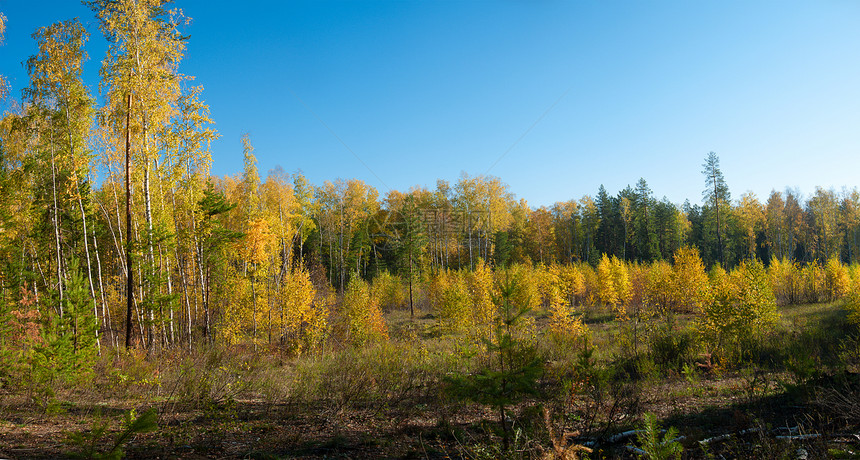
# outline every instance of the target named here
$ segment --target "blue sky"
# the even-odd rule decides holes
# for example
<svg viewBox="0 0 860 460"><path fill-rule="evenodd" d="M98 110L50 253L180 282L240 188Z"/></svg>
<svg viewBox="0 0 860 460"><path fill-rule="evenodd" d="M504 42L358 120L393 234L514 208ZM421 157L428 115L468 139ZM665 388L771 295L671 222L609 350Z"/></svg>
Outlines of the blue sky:
<svg viewBox="0 0 860 460"><path fill-rule="evenodd" d="M613 194L644 176L658 198L665 196L674 202L701 202L703 160L709 151L717 152L733 198L750 189L764 202L771 189L797 188L808 196L816 187L856 187L860 155L860 3L848 1L555 1L551 0L331 2L268 1L234 2L179 0L174 3L194 20L186 31L191 36L181 71L197 78L221 136L213 147L213 173L221 175L241 173L241 134L249 132L263 173L278 165L288 172L301 169L314 184L337 178L359 178L381 190L435 185L437 178L455 182L461 173L497 175L534 207L595 193L601 183ZM0 72L9 78L16 98L28 80L21 62L36 51L30 35L38 26L78 16L92 32L87 77L94 92L98 92L98 68L105 49L92 13L74 0L0 0L0 11L8 17L6 40L0 51Z"/></svg>

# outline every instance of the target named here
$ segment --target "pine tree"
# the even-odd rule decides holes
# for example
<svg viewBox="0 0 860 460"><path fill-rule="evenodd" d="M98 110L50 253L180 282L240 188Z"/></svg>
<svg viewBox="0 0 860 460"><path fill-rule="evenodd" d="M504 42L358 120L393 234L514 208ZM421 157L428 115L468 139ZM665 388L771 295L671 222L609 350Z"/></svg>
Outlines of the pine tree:
<svg viewBox="0 0 860 460"><path fill-rule="evenodd" d="M538 394L537 381L543 369L543 363L536 354L534 347L517 336L516 330L523 317L529 310L527 306L515 305L512 300L519 287L517 278L508 278L498 285L499 295L494 297L498 312L492 337L483 339L487 360L480 370L473 374L448 378L449 390L456 397L470 400L493 407L499 413L499 422L502 427L504 451L509 451L511 436L507 416L508 407L522 400L525 396Z"/></svg>
<svg viewBox="0 0 860 460"><path fill-rule="evenodd" d="M703 174L706 180L706 187L703 192L703 196L706 203L710 205L715 213L716 219L717 246L718 260L721 265L725 266L724 243L723 244L724 232L724 216L720 216L724 208L729 205L731 199L728 187L725 181L719 165L719 158L715 152L709 152L703 165Z"/></svg>

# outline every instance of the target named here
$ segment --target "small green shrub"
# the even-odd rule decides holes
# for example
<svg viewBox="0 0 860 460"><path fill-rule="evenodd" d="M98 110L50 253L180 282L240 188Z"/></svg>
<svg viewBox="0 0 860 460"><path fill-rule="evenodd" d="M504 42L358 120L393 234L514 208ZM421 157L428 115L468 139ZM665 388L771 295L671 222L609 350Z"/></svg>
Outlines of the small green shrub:
<svg viewBox="0 0 860 460"><path fill-rule="evenodd" d="M675 427L671 427L660 437L662 431L655 415L651 413L646 413L644 417L644 424L641 432L636 435L644 454L640 456L652 460L657 460L680 459L683 452L683 447L677 439L678 435L678 431Z"/></svg>
<svg viewBox="0 0 860 460"><path fill-rule="evenodd" d="M107 421L96 421L90 430L70 433L68 435L68 442L77 447L77 451L69 454L72 458L115 460L123 458L125 454L123 448L135 434L153 431L157 429L157 414L154 408L150 408L138 417L134 408L124 415L123 428L108 444L107 449L99 449L109 435Z"/></svg>
<svg viewBox="0 0 860 460"><path fill-rule="evenodd" d="M657 329L650 339L650 354L653 361L659 370L665 372L681 372L686 364L692 363L696 357L696 351L697 345L696 338L693 332L687 329L679 330L675 330L670 327L662 327Z"/></svg>
<svg viewBox="0 0 860 460"><path fill-rule="evenodd" d="M494 338L484 340L485 351L488 358L480 370L474 373L446 378L449 393L456 398L471 400L477 403L493 407L499 415L499 422L502 429L503 449L507 452L511 444L513 435L506 419L508 407L522 400L526 394L537 394L537 381L543 369L543 363L539 358L534 347L514 337L512 333L523 316L528 310L528 306L514 305L511 300L518 291L518 278L509 278L499 285L500 296L493 299L498 309L494 329Z"/></svg>

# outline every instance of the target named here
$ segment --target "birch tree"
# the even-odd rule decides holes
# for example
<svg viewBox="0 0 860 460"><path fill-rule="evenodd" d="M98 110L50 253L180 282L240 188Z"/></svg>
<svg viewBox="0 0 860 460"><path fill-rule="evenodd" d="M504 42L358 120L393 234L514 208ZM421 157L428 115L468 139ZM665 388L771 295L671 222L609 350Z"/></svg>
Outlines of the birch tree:
<svg viewBox="0 0 860 460"><path fill-rule="evenodd" d="M100 19L100 27L110 45L102 66L101 91L107 96L104 119L118 137L125 137L126 175L126 240L127 278L126 347L131 346L133 294L134 290L132 261L131 180L133 163L141 177L144 209L146 257L150 276L154 261L152 190L151 178L153 170L159 167L158 135L175 115L183 77L178 72L178 65L185 49L185 40L177 28L187 22L180 10L166 10L167 0L94 0L87 3ZM142 292L148 291L151 296L152 286L145 286Z"/></svg>

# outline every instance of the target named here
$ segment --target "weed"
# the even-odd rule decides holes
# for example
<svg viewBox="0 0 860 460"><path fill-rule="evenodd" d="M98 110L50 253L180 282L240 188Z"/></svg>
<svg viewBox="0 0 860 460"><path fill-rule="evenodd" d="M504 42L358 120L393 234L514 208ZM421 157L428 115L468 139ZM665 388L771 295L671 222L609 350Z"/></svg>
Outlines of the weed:
<svg viewBox="0 0 860 460"><path fill-rule="evenodd" d="M157 412L151 408L138 416L133 408L124 415L123 428L108 444L107 449L100 449L100 445L109 437L107 421L96 421L88 432L79 431L68 434L68 442L77 447L78 451L68 454L74 458L89 459L120 459L124 457L123 447L135 434L153 431L157 429Z"/></svg>

